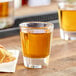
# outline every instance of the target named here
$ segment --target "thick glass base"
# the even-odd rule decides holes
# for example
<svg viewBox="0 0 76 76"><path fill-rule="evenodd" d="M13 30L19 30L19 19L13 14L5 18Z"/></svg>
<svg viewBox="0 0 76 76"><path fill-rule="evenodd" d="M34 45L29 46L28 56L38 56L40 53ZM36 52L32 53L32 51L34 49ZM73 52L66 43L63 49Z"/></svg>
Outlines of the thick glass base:
<svg viewBox="0 0 76 76"><path fill-rule="evenodd" d="M33 58L23 57L24 61L24 66L28 68L42 68L47 66L49 62L49 56L45 58Z"/></svg>
<svg viewBox="0 0 76 76"><path fill-rule="evenodd" d="M67 40L76 40L76 32L64 31L61 29L60 30L60 35L62 39Z"/></svg>

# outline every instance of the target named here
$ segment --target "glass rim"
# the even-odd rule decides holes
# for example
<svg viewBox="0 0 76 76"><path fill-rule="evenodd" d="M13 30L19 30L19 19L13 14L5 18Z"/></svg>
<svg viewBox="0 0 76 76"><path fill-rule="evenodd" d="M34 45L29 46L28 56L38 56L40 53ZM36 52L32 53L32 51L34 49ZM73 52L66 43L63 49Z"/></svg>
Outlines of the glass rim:
<svg viewBox="0 0 76 76"><path fill-rule="evenodd" d="M59 3L58 4L58 9L65 10L72 10L76 11L76 3L72 3L74 4L66 2L61 2Z"/></svg>
<svg viewBox="0 0 76 76"><path fill-rule="evenodd" d="M31 22L24 22L19 24L19 27L27 28L34 29L40 29L49 28L53 29L54 28L54 24L49 22L41 22L33 21ZM31 23L40 23L47 24L47 26L43 27L29 27L26 25Z"/></svg>
<svg viewBox="0 0 76 76"><path fill-rule="evenodd" d="M76 2L76 0L57 0L57 2L72 2L70 3L75 2Z"/></svg>

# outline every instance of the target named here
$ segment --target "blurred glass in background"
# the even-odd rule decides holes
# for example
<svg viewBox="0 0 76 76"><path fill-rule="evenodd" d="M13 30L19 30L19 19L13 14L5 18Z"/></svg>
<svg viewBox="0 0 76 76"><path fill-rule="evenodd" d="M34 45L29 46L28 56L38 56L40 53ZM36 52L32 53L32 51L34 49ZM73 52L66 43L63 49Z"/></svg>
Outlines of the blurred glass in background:
<svg viewBox="0 0 76 76"><path fill-rule="evenodd" d="M76 0L63 0L59 2L59 12L58 10L59 16L60 30L60 34L62 39L69 40L76 40Z"/></svg>
<svg viewBox="0 0 76 76"><path fill-rule="evenodd" d="M13 0L0 0L0 29L6 28L12 26L12 25L14 22L14 4Z"/></svg>

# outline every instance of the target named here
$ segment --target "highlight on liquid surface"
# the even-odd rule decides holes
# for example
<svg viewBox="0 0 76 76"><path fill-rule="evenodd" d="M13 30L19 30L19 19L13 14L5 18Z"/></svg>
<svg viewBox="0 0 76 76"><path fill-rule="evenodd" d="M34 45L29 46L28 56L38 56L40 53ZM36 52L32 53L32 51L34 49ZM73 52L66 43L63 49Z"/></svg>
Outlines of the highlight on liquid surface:
<svg viewBox="0 0 76 76"><path fill-rule="evenodd" d="M0 3L0 17L7 17L8 15L8 2L4 2Z"/></svg>
<svg viewBox="0 0 76 76"><path fill-rule="evenodd" d="M59 20L61 29L65 31L76 31L76 10L60 10L60 8L58 12L59 14Z"/></svg>
<svg viewBox="0 0 76 76"><path fill-rule="evenodd" d="M21 38L22 48L23 54L25 57L36 58L44 58L48 56L50 52L50 41L51 33L37 33L39 34L35 33L28 33L20 32Z"/></svg>

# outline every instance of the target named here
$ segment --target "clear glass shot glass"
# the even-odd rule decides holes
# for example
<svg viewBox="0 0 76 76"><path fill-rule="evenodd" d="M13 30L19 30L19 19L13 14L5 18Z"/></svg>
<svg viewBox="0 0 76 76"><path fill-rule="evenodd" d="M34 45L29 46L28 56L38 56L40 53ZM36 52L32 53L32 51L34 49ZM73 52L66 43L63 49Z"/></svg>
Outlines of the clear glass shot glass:
<svg viewBox="0 0 76 76"><path fill-rule="evenodd" d="M52 23L42 22L24 22L26 23L21 23L20 26L20 33L21 41L23 56L24 62L24 66L28 68L41 68L48 65L49 61L49 58L51 49L52 37L54 25Z"/></svg>
<svg viewBox="0 0 76 76"><path fill-rule="evenodd" d="M58 12L59 16L60 30L60 35L62 39L67 40L76 40L76 0L63 0L59 2L58 5Z"/></svg>

